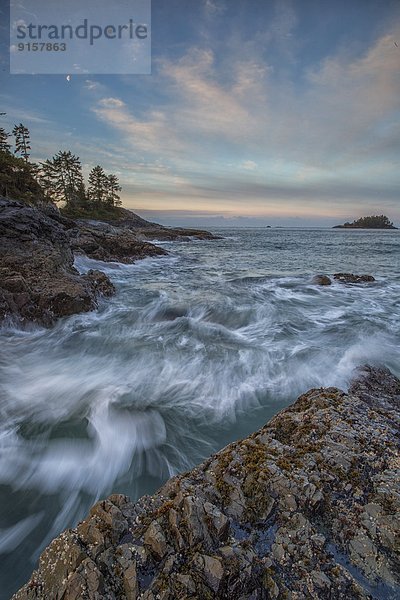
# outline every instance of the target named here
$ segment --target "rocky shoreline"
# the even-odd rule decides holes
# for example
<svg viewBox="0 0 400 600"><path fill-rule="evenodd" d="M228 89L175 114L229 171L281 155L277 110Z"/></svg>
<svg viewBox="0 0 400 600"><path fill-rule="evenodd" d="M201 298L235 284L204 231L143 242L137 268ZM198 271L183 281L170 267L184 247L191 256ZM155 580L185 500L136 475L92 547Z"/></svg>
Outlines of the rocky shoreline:
<svg viewBox="0 0 400 600"><path fill-rule="evenodd" d="M74 220L62 216L56 207L49 203L38 206L31 206L15 201L0 198L0 322L7 320L23 323L32 322L47 326L53 324L58 318L92 310L97 307L99 297L112 295L115 290L109 278L102 271L92 270L81 276L74 267L74 256L81 254L104 262L116 261L124 263L132 263L141 258L163 256L168 252L146 240L155 239L181 240L191 237L199 239L214 239L213 235L204 231L166 228L146 221L124 209L122 219L111 223L86 220Z"/></svg>
<svg viewBox="0 0 400 600"><path fill-rule="evenodd" d="M173 600L180 598L216 599L336 599L399 598L398 536L400 507L398 437L399 429L400 381L387 369L366 366L358 370L347 394L336 388L312 389L258 431L243 440L231 444L191 471L173 478L152 496L144 496L134 504L126 496L115 495L95 505L87 518L74 529L65 531L44 551L30 580L13 598L17 600L50 599L76 600L80 599Z"/></svg>

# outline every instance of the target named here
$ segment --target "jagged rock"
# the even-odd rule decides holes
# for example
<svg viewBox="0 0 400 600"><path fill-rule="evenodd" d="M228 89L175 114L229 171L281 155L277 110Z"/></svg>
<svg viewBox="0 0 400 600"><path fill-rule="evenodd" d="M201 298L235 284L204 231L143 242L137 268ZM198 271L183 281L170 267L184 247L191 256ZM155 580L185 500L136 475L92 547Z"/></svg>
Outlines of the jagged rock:
<svg viewBox="0 0 400 600"><path fill-rule="evenodd" d="M92 288L97 295L102 295L106 297L113 295L115 292L114 286L106 275L102 271L90 269L86 274L84 278L91 283Z"/></svg>
<svg viewBox="0 0 400 600"><path fill-rule="evenodd" d="M74 267L74 254L84 254L90 258L108 262L112 261L128 263L147 257L156 257L166 255L167 251L144 240L147 239L186 239L193 236L202 239L215 239L209 232L195 230L171 229L147 222L126 209L119 209L120 220L105 222L86 220L73 220L62 215L52 203L39 203L35 207L0 197L0 322L8 317L24 322L31 321L48 326L58 318L96 309L98 296L111 296L115 291L111 282L103 272L91 270L82 277Z"/></svg>
<svg viewBox="0 0 400 600"><path fill-rule="evenodd" d="M38 569L27 584L14 596L14 600L75 599L80 588L83 598L175 599L180 598L252 599L289 598L300 600L304 598L349 600L382 597L392 600L399 597L400 574L397 542L400 508L398 446L400 395L400 380L387 370L367 366L360 369L347 394L336 388L313 389L304 394L291 406L283 410L261 429L243 440L231 444L188 473L173 477L153 497L145 496L133 504L127 497L115 495L93 507L88 518L75 529L61 534L42 555Z"/></svg>
<svg viewBox="0 0 400 600"><path fill-rule="evenodd" d="M349 273L334 273L334 279L342 283L370 283L375 281L375 278L371 275L356 275Z"/></svg>
<svg viewBox="0 0 400 600"><path fill-rule="evenodd" d="M330 285L332 284L332 280L326 275L316 275L315 277L314 275L312 282L317 285L324 286Z"/></svg>
<svg viewBox="0 0 400 600"><path fill-rule="evenodd" d="M120 228L129 230L133 232L140 238L144 240L184 240L190 238L206 240L220 239L220 237L204 230L182 228L180 227L166 227L154 222L150 222L142 218L131 210L118 208L118 217L111 219L105 219L106 222L116 228Z"/></svg>
<svg viewBox="0 0 400 600"><path fill-rule="evenodd" d="M204 575L204 577L208 585L215 594L218 592L224 572L222 564L220 560L211 556L196 554L193 560L194 568Z"/></svg>
<svg viewBox="0 0 400 600"><path fill-rule="evenodd" d="M168 241L179 240L183 241L192 238L202 240L211 240L220 239L220 236L217 236L207 231L194 229L178 228L170 228L157 226L153 228L149 227L137 230L137 235L146 240L157 240Z"/></svg>
<svg viewBox="0 0 400 600"><path fill-rule="evenodd" d="M57 318L91 310L97 307L97 297L102 294L109 295L114 291L113 286L104 273L92 272L82 277L73 266L74 256L69 243L65 221L56 211L45 213L35 207L0 198L0 321L8 317L24 321L31 321L46 325L53 323Z"/></svg>
<svg viewBox="0 0 400 600"><path fill-rule="evenodd" d="M76 221L76 227L68 231L69 238L73 251L78 254L84 254L91 258L108 262L112 261L126 263L131 263L136 260L151 256L162 256L168 254L164 249L139 239L137 233L122 227L115 227L109 224L100 222Z"/></svg>
<svg viewBox="0 0 400 600"><path fill-rule="evenodd" d="M153 521L145 533L143 539L145 545L148 546L153 553L156 557L161 558L165 555L167 548L166 540L161 527L156 521Z"/></svg>

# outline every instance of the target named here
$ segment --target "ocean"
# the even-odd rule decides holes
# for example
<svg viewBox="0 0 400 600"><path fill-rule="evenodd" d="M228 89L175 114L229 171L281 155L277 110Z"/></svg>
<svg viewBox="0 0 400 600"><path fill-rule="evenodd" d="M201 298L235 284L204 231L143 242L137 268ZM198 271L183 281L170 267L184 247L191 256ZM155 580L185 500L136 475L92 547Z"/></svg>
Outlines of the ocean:
<svg viewBox="0 0 400 600"><path fill-rule="evenodd" d="M107 264L79 257L75 264L82 273L93 267L107 272L118 290L113 298L102 301L98 311L64 319L50 329L3 327L0 344L0 597L7 598L27 580L42 549L62 530L76 524L96 501L114 492L128 494L133 499L154 491L171 475L187 470L228 443L253 432L310 387L331 386L347 389L353 368L363 363L384 364L400 377L400 231L254 228L214 230L222 239L205 241L159 242L170 253L167 257L144 260L133 265ZM376 283L319 287L312 283L314 274L344 272L374 274Z"/></svg>

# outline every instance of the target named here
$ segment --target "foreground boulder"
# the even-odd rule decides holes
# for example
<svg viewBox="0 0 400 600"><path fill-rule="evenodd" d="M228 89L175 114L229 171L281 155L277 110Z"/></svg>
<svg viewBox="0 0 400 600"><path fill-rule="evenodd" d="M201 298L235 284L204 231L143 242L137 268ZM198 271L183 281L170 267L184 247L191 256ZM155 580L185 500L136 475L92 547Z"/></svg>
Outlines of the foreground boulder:
<svg viewBox="0 0 400 600"><path fill-rule="evenodd" d="M0 321L9 318L49 325L54 322L57 318L92 310L97 306L98 295L110 296L114 291L114 287L105 274L99 271L91 271L82 277L73 266L74 256L69 242L65 220L54 211L47 214L37 208L0 198Z"/></svg>
<svg viewBox="0 0 400 600"><path fill-rule="evenodd" d="M251 436L228 446L191 471L170 480L152 497L145 496L135 503L121 495L115 495L93 507L88 518L73 529L62 533L43 553L30 581L14 596L15 600L42 599L113 599L174 600L180 598L217 599L336 599L399 598L399 568L397 549L400 504L398 448L400 381L387 370L365 367L360 371L347 394L336 388L312 389Z"/></svg>

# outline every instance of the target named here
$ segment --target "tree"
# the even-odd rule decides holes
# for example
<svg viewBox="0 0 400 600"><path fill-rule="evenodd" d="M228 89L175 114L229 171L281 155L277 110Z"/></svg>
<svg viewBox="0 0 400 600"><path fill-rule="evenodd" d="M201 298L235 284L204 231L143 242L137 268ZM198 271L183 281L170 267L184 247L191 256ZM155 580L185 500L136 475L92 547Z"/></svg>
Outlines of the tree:
<svg viewBox="0 0 400 600"><path fill-rule="evenodd" d="M119 185L119 181L116 175L111 174L106 177L107 181L107 191L106 202L111 206L120 206L122 203L118 194L118 193L123 188Z"/></svg>
<svg viewBox="0 0 400 600"><path fill-rule="evenodd" d="M31 148L30 143L30 133L27 127L26 128L21 122L19 125L15 125L13 129L13 134L15 137L15 144L16 148L14 154L20 153L19 154L27 163L29 158Z"/></svg>
<svg viewBox="0 0 400 600"><path fill-rule="evenodd" d="M0 151L0 196L2 196L31 204L37 204L46 199L42 188L36 180L34 174L31 163L26 163L23 159L13 156L11 152L5 151Z"/></svg>
<svg viewBox="0 0 400 600"><path fill-rule="evenodd" d="M9 153L11 148L10 144L8 143L8 139L10 136L10 134L6 132L4 128L0 128L0 151Z"/></svg>
<svg viewBox="0 0 400 600"><path fill-rule="evenodd" d="M99 205L106 201L107 197L108 187L108 178L103 169L100 165L96 165L91 171L89 175L88 182L88 198L90 202L96 205Z"/></svg>
<svg viewBox="0 0 400 600"><path fill-rule="evenodd" d="M52 159L48 160L41 164L40 182L46 193L46 195L56 202L64 201L69 206L79 206L86 203L86 198L80 159L69 151L59 151Z"/></svg>
<svg viewBox="0 0 400 600"><path fill-rule="evenodd" d="M88 200L94 205L98 206L102 205L113 206L119 206L121 203L118 193L121 189L117 176L112 174L106 175L103 168L99 165L96 165L89 174L88 185Z"/></svg>

